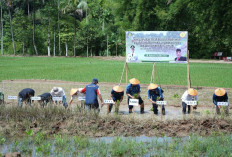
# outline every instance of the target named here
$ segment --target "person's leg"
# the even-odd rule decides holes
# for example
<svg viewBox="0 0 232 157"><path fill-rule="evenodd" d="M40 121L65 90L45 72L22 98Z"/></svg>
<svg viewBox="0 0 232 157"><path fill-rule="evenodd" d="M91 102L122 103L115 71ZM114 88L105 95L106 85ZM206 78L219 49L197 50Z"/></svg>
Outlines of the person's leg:
<svg viewBox="0 0 232 157"><path fill-rule="evenodd" d="M185 114L186 114L186 108L187 104L184 102L182 102L182 113Z"/></svg>
<svg viewBox="0 0 232 157"><path fill-rule="evenodd" d="M152 103L153 107L153 110L154 114L158 115L158 106L159 105Z"/></svg>
<svg viewBox="0 0 232 157"><path fill-rule="evenodd" d="M162 107L162 115L165 115L165 108L163 104Z"/></svg>
<svg viewBox="0 0 232 157"><path fill-rule="evenodd" d="M66 101L66 97L64 96L62 97L63 105L66 109L68 106L67 102Z"/></svg>
<svg viewBox="0 0 232 157"><path fill-rule="evenodd" d="M145 113L144 112L144 102L141 97L139 97L140 111L141 114Z"/></svg>
<svg viewBox="0 0 232 157"><path fill-rule="evenodd" d="M216 105L216 114L219 115L220 115L220 107L219 109L218 105Z"/></svg>
<svg viewBox="0 0 232 157"><path fill-rule="evenodd" d="M132 113L133 106L131 105L129 105L129 102L130 98L128 96L128 102L129 113Z"/></svg>
<svg viewBox="0 0 232 157"><path fill-rule="evenodd" d="M22 107L22 98L19 97L18 100L18 106L21 107Z"/></svg>

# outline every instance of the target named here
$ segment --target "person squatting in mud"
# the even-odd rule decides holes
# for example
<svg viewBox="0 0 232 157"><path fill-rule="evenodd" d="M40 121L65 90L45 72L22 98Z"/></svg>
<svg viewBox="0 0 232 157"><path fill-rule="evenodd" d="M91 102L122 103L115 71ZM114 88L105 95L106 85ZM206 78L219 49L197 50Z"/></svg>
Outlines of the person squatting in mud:
<svg viewBox="0 0 232 157"><path fill-rule="evenodd" d="M117 114L119 110L119 106L123 99L124 93L124 91L122 87L118 86L114 86L112 90L111 91L111 98L114 102L115 103L109 104L107 113L110 113L112 109L113 105L115 105L115 111Z"/></svg>
<svg viewBox="0 0 232 157"><path fill-rule="evenodd" d="M50 93L52 96L53 97L62 97L63 106L66 108L68 107L68 105L66 101L66 98L64 90L60 87L53 87L53 88ZM53 101L54 105L58 104L57 103L57 101Z"/></svg>
<svg viewBox="0 0 232 157"><path fill-rule="evenodd" d="M158 115L158 105L156 103L157 99L159 101L163 101L164 97L163 99L163 90L159 87L158 86L158 85L152 83L148 86L148 90L147 92L149 101L152 102L153 108L153 110L154 114ZM163 104L162 107L162 114L165 115L165 109Z"/></svg>
<svg viewBox="0 0 232 157"><path fill-rule="evenodd" d="M45 106L50 102L52 102L52 95L49 93L44 93L40 95L37 96L41 97L41 100L39 100L40 105L44 107Z"/></svg>
<svg viewBox="0 0 232 157"><path fill-rule="evenodd" d="M129 113L132 113L133 106L131 105L129 105L130 98L131 99L137 99L139 100L140 108L140 113L144 113L144 102L140 96L140 91L141 93L140 86L140 81L135 78L133 78L128 81L131 82L127 85L126 89L126 93L128 97L128 103Z"/></svg>
<svg viewBox="0 0 232 157"><path fill-rule="evenodd" d="M198 93L196 89L191 88L187 90L184 92L184 93L181 98L182 102L182 110L183 114L186 114L186 107L188 106L188 112L189 114L191 109L190 105L188 105L187 105L186 101L198 101ZM196 109L196 106L193 108Z"/></svg>
<svg viewBox="0 0 232 157"><path fill-rule="evenodd" d="M213 95L213 103L215 104L216 110L216 114L220 114L220 110L221 106L220 106L216 103L221 102L228 102L228 98L227 93L225 90L226 89L221 88L217 88L219 89L216 89ZM228 106L223 106L225 114L228 115L229 115L229 106L227 105Z"/></svg>
<svg viewBox="0 0 232 157"><path fill-rule="evenodd" d="M101 102L101 106L103 106L104 105L102 97L100 91L98 84L97 86L98 82L98 79L96 78L95 77L92 81L92 83L88 85L83 89L79 92L84 93L86 93L85 105L85 109L89 110L94 109L98 111L100 111L99 107L98 98L98 96ZM78 89L77 93L79 91Z"/></svg>
<svg viewBox="0 0 232 157"><path fill-rule="evenodd" d="M32 102L31 97L33 97L35 93L36 92L32 89L30 88L26 88L22 90L18 93L18 106L21 107L22 107L23 102L25 102L30 105L31 105L31 100Z"/></svg>

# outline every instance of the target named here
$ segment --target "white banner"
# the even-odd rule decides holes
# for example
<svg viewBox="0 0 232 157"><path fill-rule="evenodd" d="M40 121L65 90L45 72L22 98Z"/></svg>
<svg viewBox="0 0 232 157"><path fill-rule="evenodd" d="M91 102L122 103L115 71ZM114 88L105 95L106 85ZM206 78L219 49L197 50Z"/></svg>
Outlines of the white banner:
<svg viewBox="0 0 232 157"><path fill-rule="evenodd" d="M11 100L16 100L17 98L17 96L8 96L8 99Z"/></svg>
<svg viewBox="0 0 232 157"><path fill-rule="evenodd" d="M53 99L52 97L53 101L62 101L64 99L61 97L53 97Z"/></svg>
<svg viewBox="0 0 232 157"><path fill-rule="evenodd" d="M129 105L136 106L140 105L139 104L139 100L137 99L130 99L129 101Z"/></svg>
<svg viewBox="0 0 232 157"><path fill-rule="evenodd" d="M41 100L41 97L31 97L31 100Z"/></svg>
<svg viewBox="0 0 232 157"><path fill-rule="evenodd" d="M228 102L217 102L217 105L220 106L228 106Z"/></svg>
<svg viewBox="0 0 232 157"><path fill-rule="evenodd" d="M105 105L106 104L111 104L115 102L112 100L104 100Z"/></svg>
<svg viewBox="0 0 232 157"><path fill-rule="evenodd" d="M167 103L167 101L156 101L156 104L159 105L166 105Z"/></svg>
<svg viewBox="0 0 232 157"><path fill-rule="evenodd" d="M138 63L141 62L159 62L180 63L187 63L187 54L188 36L188 32L186 31L130 31L126 32L126 62Z"/></svg>
<svg viewBox="0 0 232 157"><path fill-rule="evenodd" d="M193 106L197 105L197 101L185 101L186 104L189 105Z"/></svg>

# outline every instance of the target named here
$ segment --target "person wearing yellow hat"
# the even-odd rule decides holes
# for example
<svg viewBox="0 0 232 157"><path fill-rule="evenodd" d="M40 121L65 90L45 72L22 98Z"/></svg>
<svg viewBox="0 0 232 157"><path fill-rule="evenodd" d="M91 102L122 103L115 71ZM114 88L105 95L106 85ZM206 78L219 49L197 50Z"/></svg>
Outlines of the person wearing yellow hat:
<svg viewBox="0 0 232 157"><path fill-rule="evenodd" d="M220 114L220 106L217 105L218 102L228 102L228 98L227 93L225 90L226 89L221 88L217 88L219 89L216 89L213 95L213 103L215 104L216 108L216 114ZM228 115L229 113L229 108L230 107L226 106L224 108L225 113Z"/></svg>
<svg viewBox="0 0 232 157"><path fill-rule="evenodd" d="M190 113L190 106L191 105L187 105L186 101L198 101L198 93L196 89L192 88L191 88L187 90L186 90L182 96L181 98L182 102L182 108L183 106L182 110L183 114L186 114L186 107L188 106L188 113Z"/></svg>
<svg viewBox="0 0 232 157"><path fill-rule="evenodd" d="M118 113L120 103L122 102L124 94L124 89L122 87L118 86L114 86L112 90L111 91L111 97L114 102L113 104L109 104L108 113L110 113L112 109L113 105L115 105L115 112Z"/></svg>
<svg viewBox="0 0 232 157"><path fill-rule="evenodd" d="M70 94L71 98L69 102L69 106L70 106L74 98L79 96L80 97L86 98L85 97L85 93L83 93L79 92L84 89L82 88L72 88L70 92Z"/></svg>
<svg viewBox="0 0 232 157"><path fill-rule="evenodd" d="M129 113L132 113L133 106L131 105L129 105L129 100L132 99L137 99L139 100L140 108L140 113L144 113L144 103L141 97L140 96L140 91L141 93L140 86L140 81L138 79L134 78L133 78L128 81L131 82L127 85L126 89L126 93L128 97L128 101Z"/></svg>
<svg viewBox="0 0 232 157"><path fill-rule="evenodd" d="M158 105L156 103L157 99L158 100L162 101L163 99L163 90L156 84L151 83L148 87L148 91L147 92L149 101L152 102L153 108L153 110L154 114L158 115ZM165 109L163 104L162 107L162 114L165 115Z"/></svg>

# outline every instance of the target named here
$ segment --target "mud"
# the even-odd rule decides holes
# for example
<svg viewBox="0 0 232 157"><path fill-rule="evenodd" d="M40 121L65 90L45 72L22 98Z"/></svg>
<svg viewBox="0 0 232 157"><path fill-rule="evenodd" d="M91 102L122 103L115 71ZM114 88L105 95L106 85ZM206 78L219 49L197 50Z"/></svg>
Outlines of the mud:
<svg viewBox="0 0 232 157"><path fill-rule="evenodd" d="M132 115L128 113L127 99L124 95L124 99L119 109L119 115L115 116L114 107L111 114L107 115L107 105L103 106L100 111L100 116L95 115L86 117L86 114L82 113L78 115L71 114L73 111L80 108L80 103L78 100L74 100L71 106L67 112L71 112L69 116L61 114L60 116L54 116L52 120L46 120L40 117L48 117L51 115L42 115L38 118L34 117L31 119L26 117L26 112L24 118L29 120L28 121L18 120L9 122L2 118L4 116L10 116L5 113L0 117L0 130L5 134L12 137L15 136L25 136L25 131L31 128L34 132L43 131L49 135L56 134L81 135L91 137L118 136L139 136L143 135L148 136L187 136L192 133L203 135L209 135L216 132L231 133L232 131L232 117L216 116L214 114L214 106L212 103L212 94L215 88L198 87L199 99L199 104L197 110L194 110L192 114L183 115L182 112L180 96L181 96L187 88L182 86L161 86L164 90L164 96L167 103L165 116L159 115L154 115L152 111L151 112L152 105L148 102L146 93L148 84L141 84L141 96L145 103L145 113L141 115L139 106L135 107L135 111ZM69 94L71 87L80 88L89 83L77 82L42 80L13 80L11 81L2 81L0 86L5 95L6 106L17 106L17 100L7 100L8 95L17 95L20 90L24 88L34 88L37 96L45 92L49 92L55 86L60 86L65 90L68 102L70 98ZM117 84L112 83L99 83L103 99L110 99L110 92L112 87ZM232 89L227 89L229 98L231 97ZM61 104L57 108L64 108ZM126 84L122 84L125 90ZM174 94L178 96L174 98Z"/></svg>

